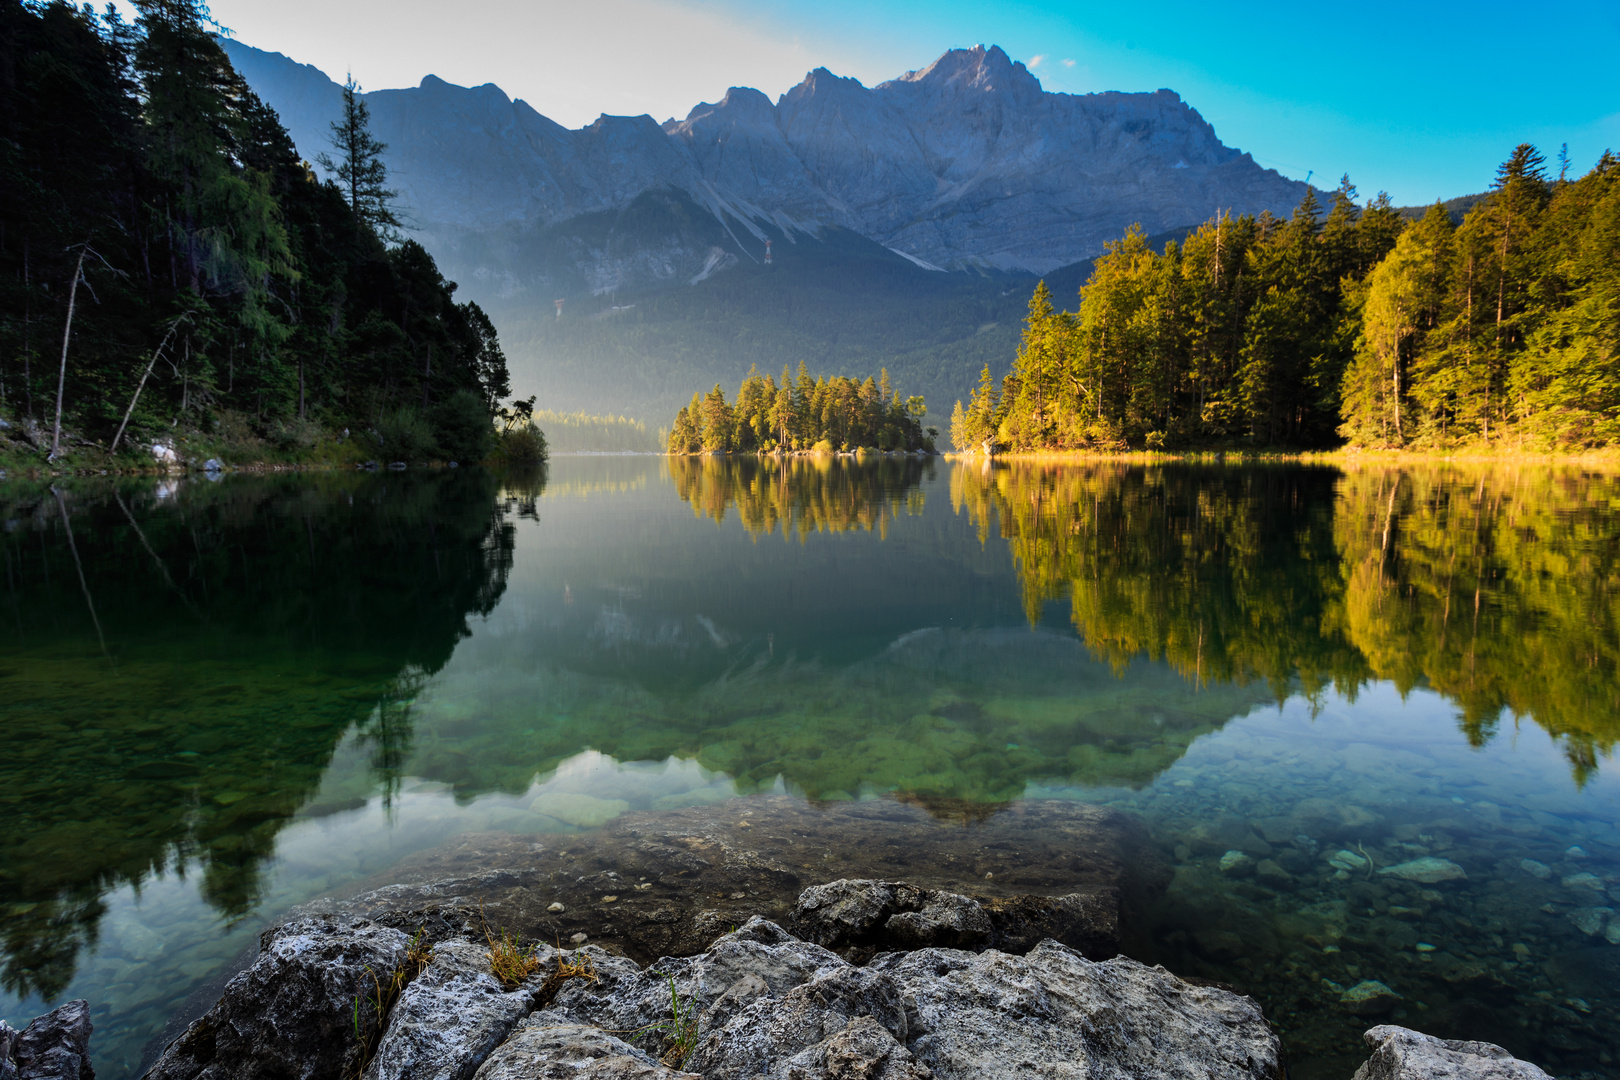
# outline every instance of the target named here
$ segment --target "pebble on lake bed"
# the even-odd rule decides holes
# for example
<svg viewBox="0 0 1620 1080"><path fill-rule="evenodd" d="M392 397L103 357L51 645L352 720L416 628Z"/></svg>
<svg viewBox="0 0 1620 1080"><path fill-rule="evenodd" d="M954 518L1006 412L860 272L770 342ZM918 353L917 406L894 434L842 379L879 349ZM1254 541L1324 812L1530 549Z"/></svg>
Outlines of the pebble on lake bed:
<svg viewBox="0 0 1620 1080"><path fill-rule="evenodd" d="M1589 872L1583 872L1562 878L1562 884L1567 887L1581 889L1588 889L1594 892L1602 892L1605 887L1603 881L1595 875Z"/></svg>
<svg viewBox="0 0 1620 1080"><path fill-rule="evenodd" d="M1219 861L1219 868L1224 873L1236 875L1248 873L1254 868L1254 860L1244 852L1236 850L1228 850Z"/></svg>
<svg viewBox="0 0 1620 1080"><path fill-rule="evenodd" d="M547 906L547 911L553 913L561 913L565 910L565 906L560 902L553 902Z"/></svg>
<svg viewBox="0 0 1620 1080"><path fill-rule="evenodd" d="M589 940L589 935L583 932L577 932L570 936L569 940L573 945L578 946L585 944Z"/></svg>
<svg viewBox="0 0 1620 1080"><path fill-rule="evenodd" d="M1458 879L1466 879L1466 873L1460 865L1449 860L1430 856L1387 867L1378 871L1380 875L1390 876L1405 880L1429 884Z"/></svg>
<svg viewBox="0 0 1620 1080"><path fill-rule="evenodd" d="M1521 860L1519 866L1523 871L1540 880L1547 880L1551 877L1552 871L1547 865L1536 860L1526 858Z"/></svg>

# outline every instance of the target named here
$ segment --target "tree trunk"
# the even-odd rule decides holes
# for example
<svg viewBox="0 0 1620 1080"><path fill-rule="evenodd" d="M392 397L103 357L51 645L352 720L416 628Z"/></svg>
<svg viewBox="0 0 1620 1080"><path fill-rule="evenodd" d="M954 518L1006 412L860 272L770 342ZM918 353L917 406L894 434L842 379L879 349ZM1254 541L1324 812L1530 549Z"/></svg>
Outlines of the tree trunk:
<svg viewBox="0 0 1620 1080"><path fill-rule="evenodd" d="M70 298L64 334L57 390L51 454L47 460L54 461L59 453L61 422L65 381L65 374L72 324L76 302L76 290L81 279L85 250L81 247L70 289Z"/></svg>

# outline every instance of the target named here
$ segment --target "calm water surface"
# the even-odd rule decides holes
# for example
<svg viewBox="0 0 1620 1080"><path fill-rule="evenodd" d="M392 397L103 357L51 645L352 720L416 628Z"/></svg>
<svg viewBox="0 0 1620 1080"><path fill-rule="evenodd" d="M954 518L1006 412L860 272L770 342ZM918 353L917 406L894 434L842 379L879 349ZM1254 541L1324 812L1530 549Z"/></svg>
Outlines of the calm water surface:
<svg viewBox="0 0 1620 1080"><path fill-rule="evenodd" d="M1620 479L1559 469L963 466L887 459L859 465L565 457L536 475L439 472L0 486L0 1017L15 1023L71 996L93 1002L98 1074L130 1078L171 1013L286 910L467 832L552 833L595 828L623 812L697 806L774 791L820 801L896 797L942 808L1047 798L1103 802L1141 814L1176 873L1152 920L1152 961L1256 995L1280 1030L1296 1077L1347 1077L1362 1056L1358 1033L1383 1016L1446 1037L1489 1038L1563 1076L1620 1077L1620 785L1610 753L1620 730Z"/></svg>

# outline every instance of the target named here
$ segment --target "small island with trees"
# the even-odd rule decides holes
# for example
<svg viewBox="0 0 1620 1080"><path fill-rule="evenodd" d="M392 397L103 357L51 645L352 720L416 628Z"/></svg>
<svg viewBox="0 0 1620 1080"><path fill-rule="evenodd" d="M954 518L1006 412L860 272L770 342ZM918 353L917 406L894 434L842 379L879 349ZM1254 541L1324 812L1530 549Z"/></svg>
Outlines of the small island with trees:
<svg viewBox="0 0 1620 1080"><path fill-rule="evenodd" d="M679 410L668 438L668 451L673 454L716 453L839 453L865 449L886 452L934 452L937 430L921 426L927 410L922 396L903 397L891 384L887 370L864 380L838 375L813 378L802 361L795 379L785 367L780 381L752 370L743 381L734 402L729 404L719 384L706 394L695 393L690 404Z"/></svg>

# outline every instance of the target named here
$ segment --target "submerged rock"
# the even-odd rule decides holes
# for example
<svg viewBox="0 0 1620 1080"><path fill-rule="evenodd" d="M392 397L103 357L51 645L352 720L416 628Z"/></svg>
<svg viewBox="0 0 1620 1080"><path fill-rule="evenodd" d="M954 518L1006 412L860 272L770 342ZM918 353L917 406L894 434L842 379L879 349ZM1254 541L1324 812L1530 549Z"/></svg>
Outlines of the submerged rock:
<svg viewBox="0 0 1620 1080"><path fill-rule="evenodd" d="M1547 865L1536 860L1525 858L1520 861L1519 866L1523 871L1540 880L1547 880L1551 877L1552 871Z"/></svg>
<svg viewBox="0 0 1620 1080"><path fill-rule="evenodd" d="M1375 1015L1391 1011L1401 999L1401 996L1383 982L1376 980L1365 980L1348 988L1341 993L1339 1000L1348 1010L1359 1015Z"/></svg>
<svg viewBox="0 0 1620 1080"><path fill-rule="evenodd" d="M88 1044L93 1030L87 1000L72 1000L35 1019L19 1032L0 1020L0 1078L7 1080L94 1080Z"/></svg>
<svg viewBox="0 0 1620 1080"><path fill-rule="evenodd" d="M1569 912L1567 917L1572 924L1583 933L1590 936L1595 936L1603 933L1609 917L1614 914L1614 909L1607 907L1583 907Z"/></svg>
<svg viewBox="0 0 1620 1080"><path fill-rule="evenodd" d="M1446 859L1428 856L1381 869L1378 874L1426 884L1433 884L1450 880L1466 879L1466 873L1461 865Z"/></svg>
<svg viewBox="0 0 1620 1080"><path fill-rule="evenodd" d="M326 900L305 909L373 917L454 905L483 909L488 920L530 940L570 942L577 933L647 964L661 956L690 956L755 914L787 925L805 886L835 878L883 882L903 875L912 888L934 894L934 908L906 903L889 907L876 936L833 946L864 951L932 945L1024 952L1049 936L1100 960L1144 946L1147 912L1164 892L1170 876L1141 820L1124 812L1060 800L1032 800L1003 807L921 806L882 800L811 807L787 797L760 797L657 813L625 812L594 833L556 835L470 834L406 861L375 887L345 900ZM967 907L945 894L976 903L991 923L989 936ZM977 814L972 830L955 825L953 814ZM579 804L575 810L601 810L602 806Z"/></svg>
<svg viewBox="0 0 1620 1080"><path fill-rule="evenodd" d="M1409 1029L1392 1025L1382 1025L1367 1030L1362 1038L1373 1051L1372 1056L1355 1073L1353 1080L1438 1080L1443 1077L1471 1080L1551 1080L1547 1073L1534 1065L1515 1058L1504 1049L1491 1043L1475 1041L1444 1040Z"/></svg>

